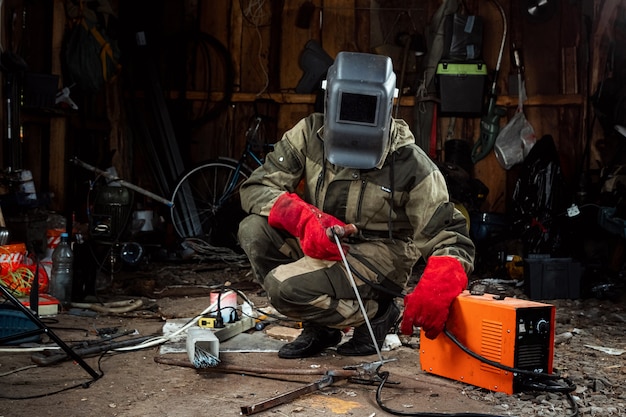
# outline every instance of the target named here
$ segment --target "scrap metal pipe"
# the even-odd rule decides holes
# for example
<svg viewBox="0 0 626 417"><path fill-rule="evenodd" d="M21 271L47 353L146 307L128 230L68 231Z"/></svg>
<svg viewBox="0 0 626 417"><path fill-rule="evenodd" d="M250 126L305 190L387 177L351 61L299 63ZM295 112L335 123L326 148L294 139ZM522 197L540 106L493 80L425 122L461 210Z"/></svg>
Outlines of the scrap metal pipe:
<svg viewBox="0 0 626 417"><path fill-rule="evenodd" d="M128 182L118 177L98 168L84 162L75 157L70 159L70 162L103 176L112 181L116 181L122 186L135 191L151 198L166 205L171 208L175 205L172 201L168 200L163 197L153 193L138 186Z"/></svg>

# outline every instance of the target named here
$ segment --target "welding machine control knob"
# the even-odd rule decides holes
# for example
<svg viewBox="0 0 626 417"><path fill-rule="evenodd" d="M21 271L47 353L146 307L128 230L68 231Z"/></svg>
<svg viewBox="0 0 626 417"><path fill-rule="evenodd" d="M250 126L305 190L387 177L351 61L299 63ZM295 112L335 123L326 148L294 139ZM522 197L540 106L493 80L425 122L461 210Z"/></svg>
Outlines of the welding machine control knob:
<svg viewBox="0 0 626 417"><path fill-rule="evenodd" d="M544 334L549 332L550 328L549 322L548 321L544 319L540 319L537 323L536 326L537 332L540 334Z"/></svg>

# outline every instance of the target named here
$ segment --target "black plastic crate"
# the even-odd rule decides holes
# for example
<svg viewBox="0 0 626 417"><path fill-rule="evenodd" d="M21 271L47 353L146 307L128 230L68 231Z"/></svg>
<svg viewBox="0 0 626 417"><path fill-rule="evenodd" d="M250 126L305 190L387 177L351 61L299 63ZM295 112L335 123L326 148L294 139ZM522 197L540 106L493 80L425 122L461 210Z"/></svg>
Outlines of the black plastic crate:
<svg viewBox="0 0 626 417"><path fill-rule="evenodd" d="M39 327L23 312L12 305L0 305L0 338L12 336L29 331L37 330ZM17 345L22 343L37 342L41 340L41 334L22 338L8 342L5 342L6 345Z"/></svg>
<svg viewBox="0 0 626 417"><path fill-rule="evenodd" d="M52 108L55 106L56 96L58 90L59 76L51 74L31 73L28 72L24 74L23 93L23 107L28 108Z"/></svg>
<svg viewBox="0 0 626 417"><path fill-rule="evenodd" d="M580 263L569 258L561 258L540 257L525 259L525 269L524 267L526 293L531 300L570 299L576 299L580 298L581 279L583 271L583 267Z"/></svg>
<svg viewBox="0 0 626 417"><path fill-rule="evenodd" d="M486 90L487 68L483 62L449 62L441 61L438 65L436 75L436 81L438 89L440 101L439 110L444 115L478 116L482 113L484 98Z"/></svg>

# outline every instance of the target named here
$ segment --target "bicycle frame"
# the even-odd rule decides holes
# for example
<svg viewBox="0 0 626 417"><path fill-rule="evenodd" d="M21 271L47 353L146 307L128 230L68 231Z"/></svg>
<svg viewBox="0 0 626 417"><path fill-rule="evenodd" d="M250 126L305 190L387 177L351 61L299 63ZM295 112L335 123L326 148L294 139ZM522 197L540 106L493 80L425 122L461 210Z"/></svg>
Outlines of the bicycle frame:
<svg viewBox="0 0 626 417"><path fill-rule="evenodd" d="M255 120L255 125L251 128L250 128L246 134L247 137L246 146L238 162L232 158L220 157L217 159L224 160L228 160L236 163L237 165L235 172L219 201L218 205L221 206L225 200L229 197L234 190L238 182L240 173L243 168L250 172L254 171L246 163L249 157L259 166L263 165L265 159L255 153L252 146L252 141L258 134L258 130L262 119L258 116ZM263 144L264 151L273 149L273 144Z"/></svg>
<svg viewBox="0 0 626 417"><path fill-rule="evenodd" d="M217 158L221 160L236 162L237 163L237 167L231 179L219 200L218 206L221 206L230 196L230 195L235 189L239 180L239 175L242 169L246 169L250 172L254 171L246 163L250 157L258 166L263 165L263 160L264 158L256 154L252 149L252 143L247 140L246 146L238 161L232 158L222 157ZM273 148L273 145L264 143L263 148Z"/></svg>
<svg viewBox="0 0 626 417"><path fill-rule="evenodd" d="M259 136L262 118L256 117L246 133L246 143L243 151L238 160L227 157L222 157L204 162L184 173L174 189L172 199L175 205L170 211L174 227L179 235L183 238L202 235L213 237L211 233L218 233L222 236L215 236L216 240L229 236L234 237L234 227L229 230L225 223L238 216L233 202L238 201L238 191L240 186L250 175L254 169L264 163L264 154L273 149L273 144L261 143Z"/></svg>

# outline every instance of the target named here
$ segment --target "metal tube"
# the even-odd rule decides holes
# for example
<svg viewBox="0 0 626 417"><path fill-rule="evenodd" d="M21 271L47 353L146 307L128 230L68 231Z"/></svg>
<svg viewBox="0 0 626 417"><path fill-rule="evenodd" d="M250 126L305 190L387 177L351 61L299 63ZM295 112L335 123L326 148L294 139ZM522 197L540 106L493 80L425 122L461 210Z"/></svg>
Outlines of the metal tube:
<svg viewBox="0 0 626 417"><path fill-rule="evenodd" d="M334 232L333 228L333 233L335 241L339 250L341 257L345 266L348 276L356 297L358 301L360 308L374 345L376 349L377 355L381 363L385 362L384 361L380 350L368 316L361 297L358 291L356 283L352 275L350 267L346 258L338 235Z"/></svg>
<svg viewBox="0 0 626 417"><path fill-rule="evenodd" d="M153 193L138 186L121 179L109 173L98 168L88 164L75 157L70 159L70 163L71 162L88 170L92 171L109 179L113 181L117 181L123 186L139 193L147 196L170 207L174 206L173 202Z"/></svg>

